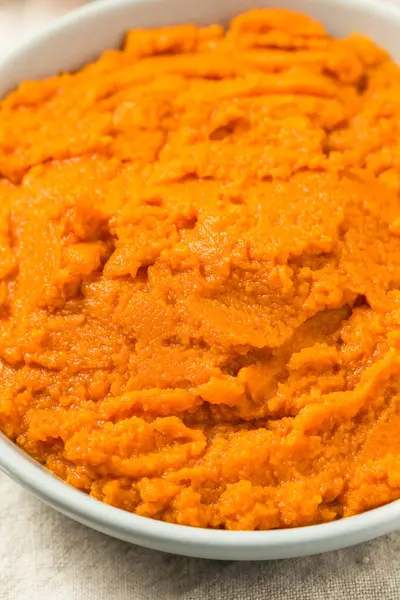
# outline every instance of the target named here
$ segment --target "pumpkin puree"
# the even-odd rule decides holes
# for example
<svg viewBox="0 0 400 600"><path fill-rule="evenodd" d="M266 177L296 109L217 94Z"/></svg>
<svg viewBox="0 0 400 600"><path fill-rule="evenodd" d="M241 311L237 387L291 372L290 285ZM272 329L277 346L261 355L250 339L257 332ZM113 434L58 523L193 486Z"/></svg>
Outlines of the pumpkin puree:
<svg viewBox="0 0 400 600"><path fill-rule="evenodd" d="M23 84L0 104L0 430L67 483L102 501L140 515L191 526L248 530L301 526L350 516L400 498L400 69L374 43L358 35L333 40L319 23L305 16L281 10L253 10L234 19L227 33L218 25L201 28L191 25L129 32L122 51L109 51L79 72Z"/></svg>

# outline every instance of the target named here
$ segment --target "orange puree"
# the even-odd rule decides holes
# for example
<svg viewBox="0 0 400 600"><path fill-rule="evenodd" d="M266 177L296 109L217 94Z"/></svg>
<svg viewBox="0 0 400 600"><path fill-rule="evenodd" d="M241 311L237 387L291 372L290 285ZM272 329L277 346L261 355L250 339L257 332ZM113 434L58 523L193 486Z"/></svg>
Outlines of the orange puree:
<svg viewBox="0 0 400 600"><path fill-rule="evenodd" d="M23 84L0 104L0 430L64 481L102 501L140 515L191 526L248 530L300 526L347 517L400 498L400 69L372 42L358 35L334 41L319 24L305 16L279 10L254 10L234 19L227 33L218 25L202 28L187 24L160 30L131 30L121 51L110 51L78 72Z"/></svg>

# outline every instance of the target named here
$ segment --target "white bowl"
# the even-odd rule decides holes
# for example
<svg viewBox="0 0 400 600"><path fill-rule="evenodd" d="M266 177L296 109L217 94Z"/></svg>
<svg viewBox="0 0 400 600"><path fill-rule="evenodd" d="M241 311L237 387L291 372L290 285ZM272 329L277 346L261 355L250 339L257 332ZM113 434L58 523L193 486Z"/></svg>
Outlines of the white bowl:
<svg viewBox="0 0 400 600"><path fill-rule="evenodd" d="M386 48L400 62L400 8L380 0L200 0L102 0L78 10L57 21L45 31L0 62L0 98L23 80L42 78L62 71L75 69L99 55L105 49L118 46L127 28L163 26L181 22L195 22L202 24L225 22L238 13L257 6L278 6L305 12L321 21L333 35L342 36L356 30L367 35ZM68 516L103 533L146 547L177 554L204 558L234 560L253 560L298 557L337 549L363 542L400 528L400 500L355 517L326 524L286 530L244 532L199 529L165 523L137 516L103 504L70 487L52 475L0 434L0 469L43 501Z"/></svg>

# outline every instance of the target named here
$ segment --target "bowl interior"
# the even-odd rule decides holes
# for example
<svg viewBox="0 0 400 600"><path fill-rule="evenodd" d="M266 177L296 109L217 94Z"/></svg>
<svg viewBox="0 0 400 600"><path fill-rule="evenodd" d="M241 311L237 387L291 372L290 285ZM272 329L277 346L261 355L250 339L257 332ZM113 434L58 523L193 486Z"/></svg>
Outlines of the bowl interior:
<svg viewBox="0 0 400 600"><path fill-rule="evenodd" d="M204 0L200 2L176 0L102 0L90 4L60 19L44 33L12 54L0 70L0 97L17 86L22 80L43 78L63 71L74 70L97 57L106 49L119 47L126 31L132 27L154 27L191 22L204 25L212 23L226 23L238 13L256 7L280 7L304 12L321 21L333 36L345 36L355 31L365 34L386 48L396 60L400 60L399 27L400 7L383 0Z"/></svg>

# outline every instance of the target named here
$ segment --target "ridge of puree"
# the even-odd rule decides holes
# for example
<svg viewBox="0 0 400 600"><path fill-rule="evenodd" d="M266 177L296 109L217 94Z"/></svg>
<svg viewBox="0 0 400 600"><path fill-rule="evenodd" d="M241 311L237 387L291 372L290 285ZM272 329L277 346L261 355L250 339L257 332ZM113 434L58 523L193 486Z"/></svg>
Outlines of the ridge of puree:
<svg viewBox="0 0 400 600"><path fill-rule="evenodd" d="M353 515L400 498L400 70L385 52L360 35L333 40L321 25L306 16L281 10L254 10L236 17L226 32L218 25L201 28L191 25L128 32L122 51L109 51L84 69L38 82L25 82L0 103L0 430L65 482L104 502L147 517L198 527L254 530L310 525Z"/></svg>

